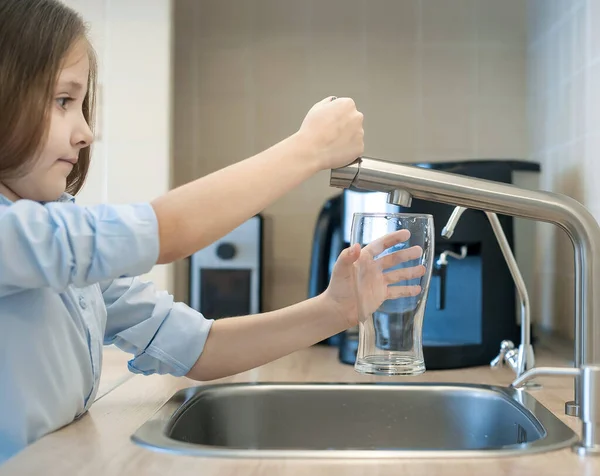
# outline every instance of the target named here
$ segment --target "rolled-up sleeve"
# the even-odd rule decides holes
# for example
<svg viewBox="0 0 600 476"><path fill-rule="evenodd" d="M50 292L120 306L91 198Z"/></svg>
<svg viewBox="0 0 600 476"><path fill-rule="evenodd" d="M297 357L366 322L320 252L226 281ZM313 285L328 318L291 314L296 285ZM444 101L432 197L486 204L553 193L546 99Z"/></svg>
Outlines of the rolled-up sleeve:
<svg viewBox="0 0 600 476"><path fill-rule="evenodd" d="M49 287L60 293L70 285L81 287L124 276L137 276L150 270L157 262L159 251L158 222L153 209L149 203L126 205L112 205L104 204L91 207L83 207L70 203L49 203L44 205L30 200L20 200L10 205L0 205L0 296L11 294L23 289Z"/></svg>
<svg viewBox="0 0 600 476"><path fill-rule="evenodd" d="M142 281L138 278L123 278L100 284L107 310L107 323L105 335L105 344L114 344L121 349L135 356L128 364L130 371L146 375L155 374L171 374L177 376L185 376L200 357L213 322L183 303L175 302L171 294L163 291L157 291L152 283Z"/></svg>

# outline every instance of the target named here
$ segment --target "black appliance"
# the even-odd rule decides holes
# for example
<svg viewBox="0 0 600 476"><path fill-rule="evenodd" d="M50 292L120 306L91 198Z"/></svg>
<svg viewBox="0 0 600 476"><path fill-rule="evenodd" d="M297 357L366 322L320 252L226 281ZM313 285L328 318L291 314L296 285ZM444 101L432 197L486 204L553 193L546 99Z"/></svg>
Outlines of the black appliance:
<svg viewBox="0 0 600 476"><path fill-rule="evenodd" d="M308 296L313 297L326 290L333 266L340 252L349 245L352 217L355 212L399 212L431 214L434 218L436 240L434 261L447 254L447 266L433 270L423 326L423 349L426 367L431 370L487 365L498 354L502 340L509 339L516 342L520 339L514 282L487 217L482 211L465 210L450 240L440 236L453 210L454 206L415 199L409 208L387 204L386 194L345 189L342 193L328 200L322 208L315 226L311 259ZM434 163L419 163L414 165L484 179L513 184L513 171L540 172L540 165L534 162L511 160L473 160L469 161ZM334 336L321 343L340 347L339 358L343 363L354 364L357 346L356 331L351 330ZM497 215L514 253L513 218L505 215Z"/></svg>
<svg viewBox="0 0 600 476"><path fill-rule="evenodd" d="M208 319L213 319L261 313L262 311L263 241L263 216L258 214L245 222L220 239L192 255L189 260L190 266L189 292L190 306L200 312Z"/></svg>

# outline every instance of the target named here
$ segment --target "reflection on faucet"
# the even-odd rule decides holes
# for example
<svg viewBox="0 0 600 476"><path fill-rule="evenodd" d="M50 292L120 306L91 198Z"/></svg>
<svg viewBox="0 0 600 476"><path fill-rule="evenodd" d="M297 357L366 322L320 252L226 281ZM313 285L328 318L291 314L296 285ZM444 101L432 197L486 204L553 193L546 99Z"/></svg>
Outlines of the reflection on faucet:
<svg viewBox="0 0 600 476"><path fill-rule="evenodd" d="M447 257L450 256L456 259L461 260L467 256L467 246L462 245L460 254L454 252L450 250L443 251L438 259L435 263L435 266L432 271L432 277L437 277L440 279L440 283L436 300L436 307L439 311L445 309L446 285L446 270L448 265L448 261Z"/></svg>
<svg viewBox="0 0 600 476"><path fill-rule="evenodd" d="M534 352L531 342L531 322L529 298L525 284L510 246L496 213L490 212L485 212L493 230L518 292L521 305L521 340L518 351L514 351L514 344L510 341L502 341L500 353L491 363L492 368L502 366L506 361L519 378L527 370L534 367ZM458 206L453 211L442 233L443 238L450 238L453 234L459 220L466 208ZM540 386L531 382L527 386L531 388Z"/></svg>
<svg viewBox="0 0 600 476"><path fill-rule="evenodd" d="M360 158L351 164L331 171L330 185L341 188L351 188L388 193L388 201L409 205L412 197L432 201L553 223L562 228L573 242L575 251L575 367L600 363L600 293L594 288L600 286L600 228L594 218L582 204L567 196L550 192L522 189L513 185L375 159ZM581 401L581 378L576 376L574 390L574 401L566 403L566 412L570 415L578 415Z"/></svg>

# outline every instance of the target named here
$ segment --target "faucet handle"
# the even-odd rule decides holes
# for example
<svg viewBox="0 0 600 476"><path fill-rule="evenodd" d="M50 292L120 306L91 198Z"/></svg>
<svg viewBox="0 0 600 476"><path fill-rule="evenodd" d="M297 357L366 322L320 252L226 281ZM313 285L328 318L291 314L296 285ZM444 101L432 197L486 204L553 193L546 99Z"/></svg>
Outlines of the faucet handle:
<svg viewBox="0 0 600 476"><path fill-rule="evenodd" d="M490 368L500 368L504 366L504 363L508 363L513 369L516 368L517 361L518 355L518 351L516 350L513 342L509 340L503 340L501 343L499 355L490 363Z"/></svg>
<svg viewBox="0 0 600 476"><path fill-rule="evenodd" d="M593 455L600 456L600 420L600 365L584 365L580 368L563 367L541 367L528 370L510 384L510 388L518 389L524 387L528 381L538 376L570 376L576 378L576 386L581 394L581 410L579 417L582 422L581 439L573 446L573 450L582 456L587 455Z"/></svg>

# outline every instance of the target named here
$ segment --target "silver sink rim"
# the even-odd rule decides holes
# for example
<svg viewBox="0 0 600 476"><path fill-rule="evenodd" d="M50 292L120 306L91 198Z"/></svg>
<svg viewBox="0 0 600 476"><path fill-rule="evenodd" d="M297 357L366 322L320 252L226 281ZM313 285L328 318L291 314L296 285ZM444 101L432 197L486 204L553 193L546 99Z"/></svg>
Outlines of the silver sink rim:
<svg viewBox="0 0 600 476"><path fill-rule="evenodd" d="M194 386L179 390L131 435L131 441L145 448L164 453L204 457L255 459L314 459L392 459L415 458L486 458L528 455L553 451L569 447L578 441L578 435L530 394L524 390L491 385L438 382L358 382L237 382ZM430 388L443 389L488 391L505 398L519 410L526 414L536 426L541 426L546 436L536 441L496 448L476 450L405 450L401 449L377 450L248 449L219 447L189 443L169 438L166 432L188 403L199 393L218 389L235 388L239 387L299 388L304 390L327 387L334 388L345 388L386 387L399 390L407 388Z"/></svg>

